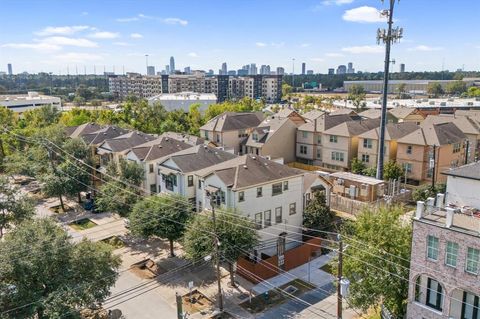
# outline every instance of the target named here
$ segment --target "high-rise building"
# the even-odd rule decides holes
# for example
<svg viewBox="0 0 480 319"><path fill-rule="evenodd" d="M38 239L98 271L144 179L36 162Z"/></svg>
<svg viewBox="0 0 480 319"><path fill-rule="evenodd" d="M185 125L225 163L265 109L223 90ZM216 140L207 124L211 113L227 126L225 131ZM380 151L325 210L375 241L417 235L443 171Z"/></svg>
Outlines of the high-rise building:
<svg viewBox="0 0 480 319"><path fill-rule="evenodd" d="M227 75L227 63L225 62L221 64L223 65L222 66L219 74L222 75Z"/></svg>
<svg viewBox="0 0 480 319"><path fill-rule="evenodd" d="M171 66L167 65L165 67L165 72L166 74L170 74L170 67Z"/></svg>
<svg viewBox="0 0 480 319"><path fill-rule="evenodd" d="M346 73L351 74L355 73L355 69L353 68L353 64L354 63L350 62L349 61L348 66Z"/></svg>
<svg viewBox="0 0 480 319"><path fill-rule="evenodd" d="M335 69L333 68L329 68L328 71L328 75L334 75L335 73Z"/></svg>
<svg viewBox="0 0 480 319"><path fill-rule="evenodd" d="M184 68L184 73L188 75L189 74L191 74L191 68L188 66Z"/></svg>
<svg viewBox="0 0 480 319"><path fill-rule="evenodd" d="M237 71L237 75L240 76L247 76L248 74L248 70L243 68L238 70Z"/></svg>
<svg viewBox="0 0 480 319"><path fill-rule="evenodd" d="M405 71L405 65L406 64L402 63L400 65L400 73L404 73Z"/></svg>
<svg viewBox="0 0 480 319"><path fill-rule="evenodd" d="M249 75L257 75L257 68L255 63L251 63L249 69Z"/></svg>
<svg viewBox="0 0 480 319"><path fill-rule="evenodd" d="M8 63L7 67L8 71L8 75L13 75L13 71L12 64L10 63Z"/></svg>
<svg viewBox="0 0 480 319"><path fill-rule="evenodd" d="M304 61L302 64L302 73L300 74L305 75L306 69L306 64Z"/></svg>
<svg viewBox="0 0 480 319"><path fill-rule="evenodd" d="M214 71L211 69L209 69L207 73L205 74L209 76L210 76L214 75Z"/></svg>
<svg viewBox="0 0 480 319"><path fill-rule="evenodd" d="M155 67L153 66L147 66L147 75L150 76L154 76L155 74Z"/></svg>
<svg viewBox="0 0 480 319"><path fill-rule="evenodd" d="M170 59L170 65L169 63L170 69L170 74L174 74L175 72L175 61L173 56L171 56Z"/></svg>
<svg viewBox="0 0 480 319"><path fill-rule="evenodd" d="M307 70L307 75L313 75L314 73L314 71L312 70Z"/></svg>
<svg viewBox="0 0 480 319"><path fill-rule="evenodd" d="M337 68L336 74L342 75L340 74L346 74L347 70L347 67L344 65L339 65Z"/></svg>
<svg viewBox="0 0 480 319"><path fill-rule="evenodd" d="M227 75L232 76L234 76L238 73L234 70L229 70L228 72L227 70Z"/></svg>
<svg viewBox="0 0 480 319"><path fill-rule="evenodd" d="M270 65L262 65L260 69L260 74L263 75L270 75Z"/></svg>
<svg viewBox="0 0 480 319"><path fill-rule="evenodd" d="M277 75L284 75L285 71L283 67L277 67L276 71Z"/></svg>

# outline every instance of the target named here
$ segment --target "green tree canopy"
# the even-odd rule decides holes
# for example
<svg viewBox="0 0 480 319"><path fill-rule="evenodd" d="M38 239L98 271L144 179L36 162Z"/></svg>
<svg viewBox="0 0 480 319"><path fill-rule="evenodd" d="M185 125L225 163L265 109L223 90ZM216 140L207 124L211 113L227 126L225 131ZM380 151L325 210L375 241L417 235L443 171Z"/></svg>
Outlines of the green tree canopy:
<svg viewBox="0 0 480 319"><path fill-rule="evenodd" d="M384 169L384 178L386 181L393 180L398 180L404 176L404 171L403 167L398 164L394 161L390 161L385 164Z"/></svg>
<svg viewBox="0 0 480 319"><path fill-rule="evenodd" d="M430 82L427 86L427 93L431 96L435 97L435 98L443 94L444 92L444 91L440 83L436 82Z"/></svg>
<svg viewBox="0 0 480 319"><path fill-rule="evenodd" d="M303 226L307 228L324 231L334 231L335 229L334 223L335 219L335 215L326 204L326 199L324 194L320 192L315 192L312 201L306 206L304 213ZM315 236L325 237L325 233L321 232L314 232L312 231Z"/></svg>
<svg viewBox="0 0 480 319"><path fill-rule="evenodd" d="M351 222L342 232L346 248L343 261L343 275L351 281L349 300L351 305L364 311L384 303L393 314L400 317L405 314L408 294L408 285L409 267L412 231L409 223L405 223L402 218L403 211L401 207L382 207L376 210L368 208L359 215L356 222Z"/></svg>
<svg viewBox="0 0 480 319"><path fill-rule="evenodd" d="M118 275L117 271L120 264L120 258L113 255L110 247L102 243L95 243L85 240L79 243L72 243L68 234L50 219L37 219L24 222L5 236L4 241L0 241L0 279L0 309L4 310L18 308L10 312L2 314L2 318L59 318L67 313L72 313L68 318L77 318L79 309L87 307L98 307L110 293L110 289L114 284Z"/></svg>
<svg viewBox="0 0 480 319"><path fill-rule="evenodd" d="M130 222L130 230L133 235L147 238L155 236L169 240L170 246L170 253L173 258L174 250L173 242L178 240L183 237L187 224L192 217L193 208L186 198L176 195L164 195L162 196L152 196L144 198L135 204L129 216Z"/></svg>
<svg viewBox="0 0 480 319"><path fill-rule="evenodd" d="M351 164L351 172L355 174L363 174L363 173L366 168L366 167L365 163L361 161L356 157L352 159Z"/></svg>
<svg viewBox="0 0 480 319"><path fill-rule="evenodd" d="M212 233L216 234L220 243L219 250L220 255L224 257L229 267L230 277L232 286L235 286L233 270L233 264L240 256L245 255L245 251L250 251L258 243L258 236L255 230L255 226L251 220L237 215L232 211L226 212L221 212L216 214L216 230L214 227L212 219L208 216L208 212L196 214L193 220L188 226L184 238L184 247L187 257L193 260L196 260L210 254L214 254L214 241L212 237Z"/></svg>
<svg viewBox="0 0 480 319"><path fill-rule="evenodd" d="M451 95L460 95L463 93L467 92L466 82L460 80L458 81L456 81L448 83L445 89L446 92Z"/></svg>

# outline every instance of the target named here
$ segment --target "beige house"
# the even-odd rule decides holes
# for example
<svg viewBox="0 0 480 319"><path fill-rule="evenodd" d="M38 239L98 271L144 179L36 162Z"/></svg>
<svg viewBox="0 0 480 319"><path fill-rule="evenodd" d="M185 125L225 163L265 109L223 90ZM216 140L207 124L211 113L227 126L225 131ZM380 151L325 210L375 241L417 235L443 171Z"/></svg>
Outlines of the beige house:
<svg viewBox="0 0 480 319"><path fill-rule="evenodd" d="M295 110L287 107L275 114L272 116L282 119L288 118L298 126L299 126L305 123L306 119Z"/></svg>
<svg viewBox="0 0 480 319"><path fill-rule="evenodd" d="M389 118L391 122L395 123L406 122L413 122L417 124L418 125L423 122L424 118L425 120L425 115L417 109L416 108L402 107L395 107L387 112L391 115L387 118Z"/></svg>
<svg viewBox="0 0 480 319"><path fill-rule="evenodd" d="M236 154L243 154L245 151L242 144L248 137L252 130L258 126L263 121L263 114L260 112L247 112L243 113L231 112L225 112L213 118L200 128L200 136L220 147L224 148L226 150L232 150Z"/></svg>
<svg viewBox="0 0 480 319"><path fill-rule="evenodd" d="M397 140L400 138L413 132L419 128L419 126L412 122L404 122L402 123L389 123L386 125L385 138L384 162L386 163L391 160L396 162L397 146ZM359 135L358 151L357 158L363 162L368 167L376 167L378 159L378 147L380 136L379 128L375 128Z"/></svg>
<svg viewBox="0 0 480 319"><path fill-rule="evenodd" d="M476 121L474 117L450 115L443 114L441 115L430 115L425 119L424 123L432 124L445 123L453 123L467 136L468 142L468 155L466 155L467 163L473 162L479 160L480 156L480 118Z"/></svg>
<svg viewBox="0 0 480 319"><path fill-rule="evenodd" d="M379 126L380 120L375 119L366 120L348 121L333 127L324 131L322 135L322 162L324 167L336 170L348 170L352 159L358 155L359 135Z"/></svg>
<svg viewBox="0 0 480 319"><path fill-rule="evenodd" d="M407 177L411 182L421 184L419 183L430 182L434 176L436 183L442 183L446 181L446 177L441 173L450 168L462 165L465 159L465 142L467 139L466 135L453 123L443 123L439 124L423 125L413 132L397 140L397 163L401 164L406 170Z"/></svg>
<svg viewBox="0 0 480 319"><path fill-rule="evenodd" d="M283 161L287 163L295 161L295 141L297 126L290 118L281 118L274 116L272 116L267 118L254 129L246 141L245 145L247 154L251 154L260 155L272 159L283 159Z"/></svg>
<svg viewBox="0 0 480 319"><path fill-rule="evenodd" d="M296 141L296 155L297 161L305 164L321 166L323 165L322 156L322 133L326 130L345 122L353 120L348 114L330 115L327 113L323 113L318 117L298 127Z"/></svg>

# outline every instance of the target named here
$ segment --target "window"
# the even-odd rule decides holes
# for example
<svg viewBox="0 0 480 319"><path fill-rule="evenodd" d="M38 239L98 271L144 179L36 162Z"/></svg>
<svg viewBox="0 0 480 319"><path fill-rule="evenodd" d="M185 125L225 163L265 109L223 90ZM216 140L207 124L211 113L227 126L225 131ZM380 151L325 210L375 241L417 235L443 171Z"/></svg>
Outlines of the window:
<svg viewBox="0 0 480 319"><path fill-rule="evenodd" d="M442 311L443 295L443 291L442 287L439 282L431 278L428 278L427 284L427 288L426 305L435 309Z"/></svg>
<svg viewBox="0 0 480 319"><path fill-rule="evenodd" d="M177 186L177 176L175 175L162 175L164 176L165 184L165 188L168 190L173 191L174 186Z"/></svg>
<svg viewBox="0 0 480 319"><path fill-rule="evenodd" d="M263 188L261 187L257 187L257 197L262 197L263 195Z"/></svg>
<svg viewBox="0 0 480 319"><path fill-rule="evenodd" d="M149 173L154 173L154 164L152 163L150 164L149 165Z"/></svg>
<svg viewBox="0 0 480 319"><path fill-rule="evenodd" d="M407 174L412 172L412 164L410 163L404 163L404 169Z"/></svg>
<svg viewBox="0 0 480 319"><path fill-rule="evenodd" d="M198 183L198 189L201 189L202 187L202 182L199 178Z"/></svg>
<svg viewBox="0 0 480 319"><path fill-rule="evenodd" d="M372 141L371 139L363 139L363 147L365 148L372 149L373 146Z"/></svg>
<svg viewBox="0 0 480 319"><path fill-rule="evenodd" d="M239 130L238 133L238 137L241 138L248 137L248 132L247 134L246 130Z"/></svg>
<svg viewBox="0 0 480 319"><path fill-rule="evenodd" d="M226 196L225 198L225 192L223 191L218 192L220 193L219 198L221 203L224 204L225 204L226 201L225 200Z"/></svg>
<svg viewBox="0 0 480 319"><path fill-rule="evenodd" d="M427 238L427 258L431 260L438 260L438 251L439 239L436 237L429 235Z"/></svg>
<svg viewBox="0 0 480 319"><path fill-rule="evenodd" d="M261 229L262 227L262 214L261 212L256 214L255 215L255 223L256 229Z"/></svg>
<svg viewBox="0 0 480 319"><path fill-rule="evenodd" d="M370 163L369 162L370 155L364 154L362 154L362 162L366 163Z"/></svg>
<svg viewBox="0 0 480 319"><path fill-rule="evenodd" d="M320 160L322 159L322 152L321 148L317 148L316 155L317 155L317 159Z"/></svg>
<svg viewBox="0 0 480 319"><path fill-rule="evenodd" d="M461 315L460 319L475 319L480 318L479 313L480 313L479 308L479 296L472 294L468 292L464 291L463 294L463 299Z"/></svg>
<svg viewBox="0 0 480 319"><path fill-rule="evenodd" d="M468 247L466 261L466 271L473 274L477 274L478 272L478 267L480 254L480 250L474 248Z"/></svg>
<svg viewBox="0 0 480 319"><path fill-rule="evenodd" d="M257 133L253 133L252 135L252 139L255 141L258 141L258 134Z"/></svg>
<svg viewBox="0 0 480 319"><path fill-rule="evenodd" d="M193 179L193 175L188 175L187 178L187 183L188 187L192 187L194 184Z"/></svg>
<svg viewBox="0 0 480 319"><path fill-rule="evenodd" d="M453 153L457 153L460 152L461 148L461 144L460 143L457 143L453 144Z"/></svg>
<svg viewBox="0 0 480 319"><path fill-rule="evenodd" d="M332 152L331 155L331 160L336 161L338 161L343 162L344 160L344 154L340 152Z"/></svg>
<svg viewBox="0 0 480 319"><path fill-rule="evenodd" d="M308 138L308 132L306 131L302 131L302 137L304 138Z"/></svg>
<svg viewBox="0 0 480 319"><path fill-rule="evenodd" d="M338 141L338 136L334 135L330 135L329 139L330 143L337 143Z"/></svg>
<svg viewBox="0 0 480 319"><path fill-rule="evenodd" d="M161 191L161 185L158 185L158 193L162 192Z"/></svg>
<svg viewBox="0 0 480 319"><path fill-rule="evenodd" d="M268 210L264 212L264 227L272 226L271 225L271 210Z"/></svg>
<svg viewBox="0 0 480 319"><path fill-rule="evenodd" d="M300 154L305 154L303 155L307 154L308 151L307 146L303 145L300 145Z"/></svg>
<svg viewBox="0 0 480 319"><path fill-rule="evenodd" d="M456 267L457 263L458 251L459 246L458 243L451 242L447 242L446 250L445 263L448 266L452 267Z"/></svg>
<svg viewBox="0 0 480 319"><path fill-rule="evenodd" d="M282 194L282 183L275 183L277 184L272 184L272 196L273 196L277 195Z"/></svg>
<svg viewBox="0 0 480 319"><path fill-rule="evenodd" d="M277 224L280 223L282 223L282 207L278 207L276 208L275 209L275 220Z"/></svg>
<svg viewBox="0 0 480 319"><path fill-rule="evenodd" d="M156 192L157 187L156 184L151 184L150 187L150 192L151 194L155 194Z"/></svg>
<svg viewBox="0 0 480 319"><path fill-rule="evenodd" d="M296 203L291 203L289 206L289 214L291 215L296 214Z"/></svg>
<svg viewBox="0 0 480 319"><path fill-rule="evenodd" d="M322 143L322 137L323 136L319 135L317 137L317 144L321 145Z"/></svg>
<svg viewBox="0 0 480 319"><path fill-rule="evenodd" d="M208 140L208 131L204 131L204 138Z"/></svg>
<svg viewBox="0 0 480 319"><path fill-rule="evenodd" d="M283 189L284 191L288 190L288 181L284 181L283 184Z"/></svg>
<svg viewBox="0 0 480 319"><path fill-rule="evenodd" d="M412 146L410 145L408 145L406 151L407 154L412 154Z"/></svg>
<svg viewBox="0 0 480 319"><path fill-rule="evenodd" d="M240 191L238 195L238 198L239 202L243 202L245 200L244 196L244 192L242 191Z"/></svg>

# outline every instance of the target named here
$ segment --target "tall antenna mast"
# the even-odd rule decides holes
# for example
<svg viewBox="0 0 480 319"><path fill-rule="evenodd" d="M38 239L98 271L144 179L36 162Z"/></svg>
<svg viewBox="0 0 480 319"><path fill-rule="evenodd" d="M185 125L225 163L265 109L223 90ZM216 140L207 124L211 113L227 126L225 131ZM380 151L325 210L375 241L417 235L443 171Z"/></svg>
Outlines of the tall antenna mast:
<svg viewBox="0 0 480 319"><path fill-rule="evenodd" d="M398 28L393 29L393 11L396 0L389 0L390 5L389 10L384 10L381 12L382 16L386 16L388 19L388 29L377 29L377 42L379 45L382 41L386 45L385 54L385 62L384 77L383 90L381 114L380 133L380 139L378 147L378 153L376 179L383 180L385 141L385 135L387 115L388 81L389 77L390 55L391 44L399 41L403 35L403 28ZM384 0L382 0L383 4Z"/></svg>

